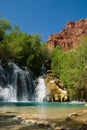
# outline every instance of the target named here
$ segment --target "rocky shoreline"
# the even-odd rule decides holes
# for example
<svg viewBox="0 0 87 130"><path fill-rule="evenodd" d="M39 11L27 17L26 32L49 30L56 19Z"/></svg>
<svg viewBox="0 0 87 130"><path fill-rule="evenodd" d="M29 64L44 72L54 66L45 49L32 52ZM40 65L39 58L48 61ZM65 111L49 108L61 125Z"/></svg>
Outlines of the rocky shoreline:
<svg viewBox="0 0 87 130"><path fill-rule="evenodd" d="M39 130L87 130L87 118L86 120L87 115L87 111L86 111L82 113L77 116L73 116L75 117L68 119L70 120L65 120L65 119L63 120L59 119L61 120L53 119L38 119L38 115L36 114L21 113L19 114L20 113L10 112L8 111L4 112L0 111L0 130L27 130L29 129L34 130L38 129ZM78 120L79 119L81 120Z"/></svg>

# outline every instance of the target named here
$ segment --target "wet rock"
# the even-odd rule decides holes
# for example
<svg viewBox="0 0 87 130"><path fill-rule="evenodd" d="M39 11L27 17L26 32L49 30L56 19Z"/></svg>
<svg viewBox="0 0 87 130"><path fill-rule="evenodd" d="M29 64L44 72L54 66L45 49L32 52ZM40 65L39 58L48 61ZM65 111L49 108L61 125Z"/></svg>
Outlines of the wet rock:
<svg viewBox="0 0 87 130"><path fill-rule="evenodd" d="M65 121L69 121L72 117L77 116L79 115L76 113L71 113L66 117Z"/></svg>
<svg viewBox="0 0 87 130"><path fill-rule="evenodd" d="M45 81L47 94L47 101L52 102L52 101L59 102L67 101L68 97L68 95L67 91L63 88L64 89L60 88L60 87L55 78L54 80L53 77L48 75L48 73L45 77Z"/></svg>
<svg viewBox="0 0 87 130"><path fill-rule="evenodd" d="M48 129L49 128L50 130L51 126L48 124L41 123L37 125L43 128Z"/></svg>
<svg viewBox="0 0 87 130"><path fill-rule="evenodd" d="M87 104L84 105L87 107Z"/></svg>
<svg viewBox="0 0 87 130"><path fill-rule="evenodd" d="M79 129L80 130L87 130L87 121L85 121Z"/></svg>
<svg viewBox="0 0 87 130"><path fill-rule="evenodd" d="M14 115L0 115L0 120L6 120L4 119L14 118L16 116Z"/></svg>
<svg viewBox="0 0 87 130"><path fill-rule="evenodd" d="M61 130L61 128L60 127L56 127L55 130Z"/></svg>
<svg viewBox="0 0 87 130"><path fill-rule="evenodd" d="M78 130L74 128L62 127L57 127L53 130Z"/></svg>

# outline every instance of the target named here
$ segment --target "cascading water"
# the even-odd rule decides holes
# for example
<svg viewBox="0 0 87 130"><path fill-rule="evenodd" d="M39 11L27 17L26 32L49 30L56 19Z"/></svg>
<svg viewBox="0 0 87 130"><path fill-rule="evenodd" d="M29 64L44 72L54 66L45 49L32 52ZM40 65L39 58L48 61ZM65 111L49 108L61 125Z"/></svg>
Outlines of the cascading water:
<svg viewBox="0 0 87 130"><path fill-rule="evenodd" d="M46 87L44 81L44 76L40 76L38 79L38 83L35 89L35 86L34 88L33 80L31 76L31 72L29 71L27 67L23 67L21 68L16 64L15 63L10 61L8 64L9 67L6 69L3 68L0 61L0 101L36 101L41 102L46 101ZM43 72L42 75L44 75L44 71L41 72ZM44 67L41 68L44 69Z"/></svg>
<svg viewBox="0 0 87 130"><path fill-rule="evenodd" d="M45 87L44 77L42 76L41 75L38 79L38 83L36 87L36 96L35 101L41 102L46 101L46 85Z"/></svg>
<svg viewBox="0 0 87 130"><path fill-rule="evenodd" d="M32 96L34 92L34 90L33 81L30 73L27 68L20 69L15 63L11 62L9 62L9 69L7 70L3 70L5 69L1 66L1 62L0 65L0 101L28 101L32 100Z"/></svg>

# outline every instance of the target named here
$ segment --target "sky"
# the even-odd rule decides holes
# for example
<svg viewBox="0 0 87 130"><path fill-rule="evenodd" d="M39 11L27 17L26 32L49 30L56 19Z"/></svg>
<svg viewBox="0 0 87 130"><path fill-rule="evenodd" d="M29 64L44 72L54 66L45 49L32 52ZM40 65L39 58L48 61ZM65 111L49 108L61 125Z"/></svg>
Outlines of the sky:
<svg viewBox="0 0 87 130"><path fill-rule="evenodd" d="M39 34L42 36L42 40L45 42L46 42L50 34L57 33L61 31L65 26L65 24L69 21L74 21L82 19L87 18L87 0L0 0L0 18L4 18L11 22L12 26L18 25L20 28L20 30L29 34Z"/></svg>

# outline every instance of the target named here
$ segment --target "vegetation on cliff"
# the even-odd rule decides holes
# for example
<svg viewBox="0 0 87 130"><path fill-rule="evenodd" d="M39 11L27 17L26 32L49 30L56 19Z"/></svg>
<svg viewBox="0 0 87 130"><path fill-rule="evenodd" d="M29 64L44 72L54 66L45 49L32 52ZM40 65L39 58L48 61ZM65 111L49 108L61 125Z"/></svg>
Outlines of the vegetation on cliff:
<svg viewBox="0 0 87 130"><path fill-rule="evenodd" d="M16 62L20 65L29 67L32 72L34 72L34 75L39 75L40 73L40 69L42 65L46 60L51 61L51 63L52 75L53 75L59 79L58 81L68 90L69 94L69 96L71 99L85 101L87 100L87 35L84 35L81 37L79 45L75 48L64 52L60 47L61 46L58 46L50 53L46 45L46 44L43 43L41 39L41 36L37 34L36 35L24 33L25 32L20 31L19 27L17 26L12 27L11 23L5 19L0 19L0 60L1 60L5 63L7 63L8 60L11 59ZM50 68L49 65L48 66L46 61L46 63L47 69Z"/></svg>
<svg viewBox="0 0 87 130"><path fill-rule="evenodd" d="M86 95L87 91L87 35L83 35L85 36L82 36L78 47L74 49L68 50L70 51L65 52L58 46L54 49L52 57L52 61L51 66L53 72L55 76L59 78L60 82L63 83L64 87L68 89L70 98L76 100L86 101L87 99L87 93Z"/></svg>

